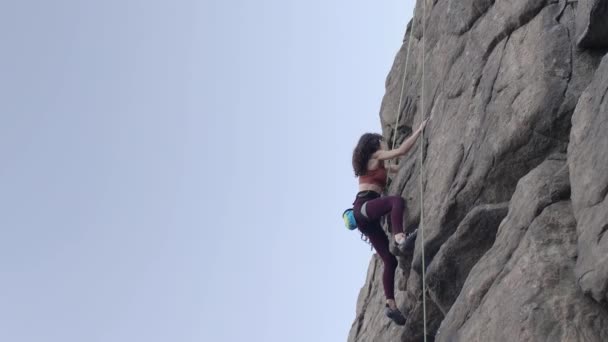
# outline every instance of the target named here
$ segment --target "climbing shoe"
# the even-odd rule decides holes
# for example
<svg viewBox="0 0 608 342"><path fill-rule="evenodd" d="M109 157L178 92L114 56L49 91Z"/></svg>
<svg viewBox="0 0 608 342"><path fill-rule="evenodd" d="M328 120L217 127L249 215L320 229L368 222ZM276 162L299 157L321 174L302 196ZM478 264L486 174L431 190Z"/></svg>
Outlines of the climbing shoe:
<svg viewBox="0 0 608 342"><path fill-rule="evenodd" d="M385 315L395 322L396 324L401 326L406 324L406 319L399 309L391 309L388 304L386 304L385 309Z"/></svg>
<svg viewBox="0 0 608 342"><path fill-rule="evenodd" d="M413 250L414 248L417 235L417 229L414 230L414 231L407 235L407 237L399 244L398 245L400 250L402 251Z"/></svg>

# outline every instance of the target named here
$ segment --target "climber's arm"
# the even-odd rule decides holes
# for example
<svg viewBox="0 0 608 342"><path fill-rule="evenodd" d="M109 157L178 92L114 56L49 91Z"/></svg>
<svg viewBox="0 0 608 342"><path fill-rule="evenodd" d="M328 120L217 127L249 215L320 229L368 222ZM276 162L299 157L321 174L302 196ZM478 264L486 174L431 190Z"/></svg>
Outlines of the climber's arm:
<svg viewBox="0 0 608 342"><path fill-rule="evenodd" d="M428 120L424 120L417 130L408 138L402 142L402 143L398 148L386 151L387 150L380 150L376 152L372 156L372 158L380 160L386 160L393 159L397 157L402 156L409 152L415 143L418 137L421 133L425 126Z"/></svg>

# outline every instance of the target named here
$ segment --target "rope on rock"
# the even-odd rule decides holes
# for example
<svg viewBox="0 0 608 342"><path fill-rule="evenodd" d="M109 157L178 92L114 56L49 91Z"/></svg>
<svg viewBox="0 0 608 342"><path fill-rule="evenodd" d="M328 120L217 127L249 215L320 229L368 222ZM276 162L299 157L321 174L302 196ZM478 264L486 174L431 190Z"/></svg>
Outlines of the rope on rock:
<svg viewBox="0 0 608 342"><path fill-rule="evenodd" d="M421 234L422 272L423 313L424 337L424 342L427 342L427 330L426 307L426 293L425 270L426 267L424 239L424 201L423 178L424 174L423 170L424 152L424 128L421 133L420 154L420 219L419 230ZM401 116L401 111L409 58L415 22L415 15L416 11L414 8L414 16L412 22L406 55L405 65L403 75L395 124L393 130L393 136L391 149L395 148L398 124ZM422 58L421 110L423 116L425 116L424 106L425 64L425 46L426 38L425 34L426 18L426 1L422 0L423 6L423 25L422 29L423 33ZM387 178L388 181L388 173Z"/></svg>
<svg viewBox="0 0 608 342"><path fill-rule="evenodd" d="M424 342L427 342L427 330L426 307L426 290L425 273L426 269L424 231L424 202L423 179L424 174L423 170L424 152L424 128L421 133L420 150L420 227L421 235L422 269L422 282L423 304ZM423 20L422 29L423 33L422 60L422 70L421 93L421 108L423 119L425 116L424 100L425 78L425 49L426 37L425 33L426 19L426 0L422 0L423 4Z"/></svg>

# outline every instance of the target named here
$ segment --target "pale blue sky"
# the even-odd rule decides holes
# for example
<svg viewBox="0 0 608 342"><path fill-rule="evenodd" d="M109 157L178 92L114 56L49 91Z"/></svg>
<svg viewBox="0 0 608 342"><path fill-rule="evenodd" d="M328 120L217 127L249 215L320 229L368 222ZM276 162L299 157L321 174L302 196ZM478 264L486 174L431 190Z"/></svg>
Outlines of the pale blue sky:
<svg viewBox="0 0 608 342"><path fill-rule="evenodd" d="M21 0L0 3L0 281L0 340L13 342L256 341L345 341L355 314L356 298L365 278L372 252L357 234L344 229L340 213L350 205L357 190L350 163L352 149L361 133L380 130L379 111L385 80L413 11L413 1L253 1L65 0L49 1Z"/></svg>

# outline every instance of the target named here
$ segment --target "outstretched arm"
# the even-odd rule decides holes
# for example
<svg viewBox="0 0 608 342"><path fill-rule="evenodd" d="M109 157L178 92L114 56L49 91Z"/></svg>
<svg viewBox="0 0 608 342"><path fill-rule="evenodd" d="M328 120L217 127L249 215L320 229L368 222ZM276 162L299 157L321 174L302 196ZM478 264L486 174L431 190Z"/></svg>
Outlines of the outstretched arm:
<svg viewBox="0 0 608 342"><path fill-rule="evenodd" d="M404 140L398 148L386 151L387 150L380 150L375 153L372 158L380 160L385 160L392 159L397 157L402 156L409 152L415 143L418 137L424 128L428 120L428 119L423 121L419 127L408 139Z"/></svg>

